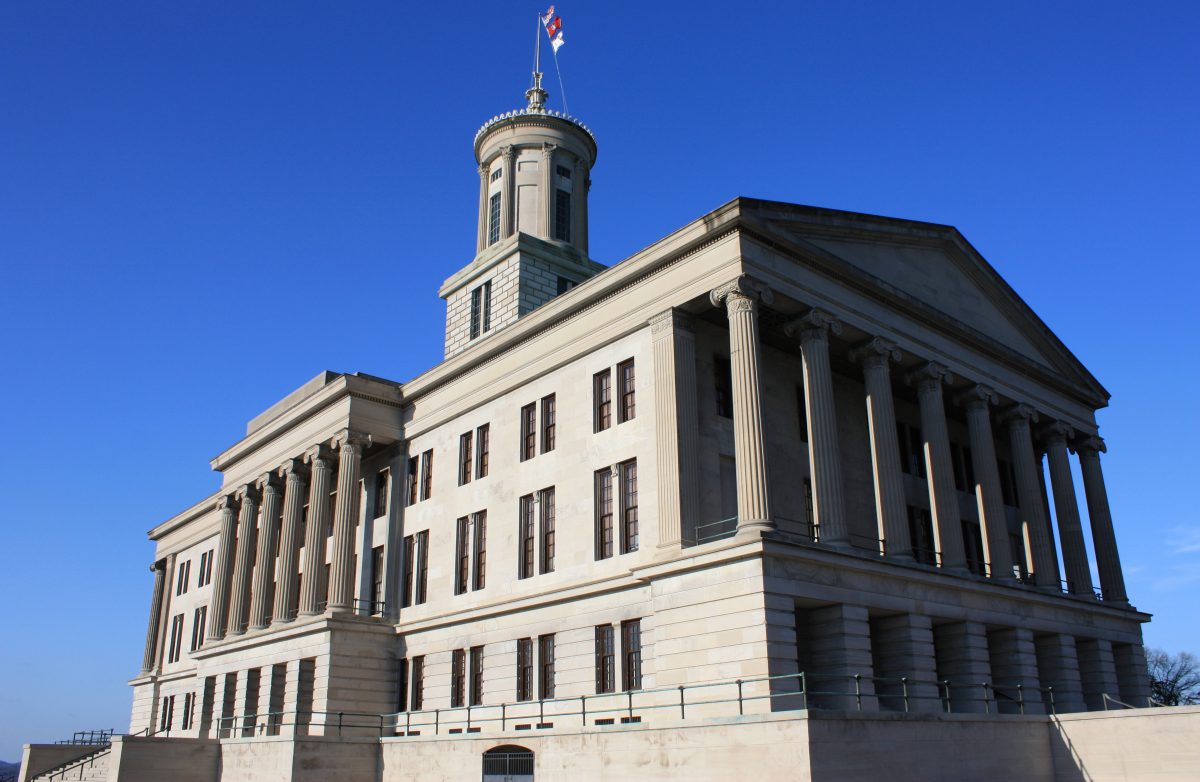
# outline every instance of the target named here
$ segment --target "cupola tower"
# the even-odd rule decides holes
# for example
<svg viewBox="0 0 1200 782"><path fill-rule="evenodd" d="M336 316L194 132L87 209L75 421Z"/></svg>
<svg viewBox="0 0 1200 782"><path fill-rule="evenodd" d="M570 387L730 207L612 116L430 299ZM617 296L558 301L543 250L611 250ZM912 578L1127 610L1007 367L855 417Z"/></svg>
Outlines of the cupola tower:
<svg viewBox="0 0 1200 782"><path fill-rule="evenodd" d="M546 108L547 93L541 86L542 73L534 72L533 86L526 92L527 106L492 118L475 134L474 149L480 180L476 255L471 263L446 280L439 293L447 305L445 357L451 357L605 268L588 258L588 195L591 171L598 149L591 131L576 119Z"/></svg>

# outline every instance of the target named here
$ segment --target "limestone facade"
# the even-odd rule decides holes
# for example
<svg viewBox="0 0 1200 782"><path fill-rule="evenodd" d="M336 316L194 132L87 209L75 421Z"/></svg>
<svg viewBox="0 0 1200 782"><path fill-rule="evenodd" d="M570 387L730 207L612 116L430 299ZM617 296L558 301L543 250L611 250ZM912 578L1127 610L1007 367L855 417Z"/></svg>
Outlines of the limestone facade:
<svg viewBox="0 0 1200 782"><path fill-rule="evenodd" d="M399 736L433 720L461 724L467 709L519 710L582 697L601 721L637 692L669 700L677 687L736 682L748 713L813 708L979 713L1102 709L1104 695L1142 705L1148 695L1140 626L1150 618L1128 602L1103 475L1095 412L1109 395L953 227L746 199L733 200L608 269L587 258L586 191L596 143L578 122L544 111L533 89L528 107L485 124L475 142L481 182L476 258L443 285L446 360L406 383L325 372L249 423L246 436L212 460L222 489L149 531L156 548L145 656L134 689L131 728L189 737L328 736L349 723ZM1084 503L1072 481L1072 452L1081 461Z"/></svg>

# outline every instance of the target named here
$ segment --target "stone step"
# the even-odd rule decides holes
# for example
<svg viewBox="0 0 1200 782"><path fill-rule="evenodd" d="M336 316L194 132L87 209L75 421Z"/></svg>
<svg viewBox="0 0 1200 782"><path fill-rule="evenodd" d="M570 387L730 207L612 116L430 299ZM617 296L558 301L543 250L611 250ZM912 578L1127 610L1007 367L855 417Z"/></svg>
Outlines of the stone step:
<svg viewBox="0 0 1200 782"><path fill-rule="evenodd" d="M105 782L108 778L108 774L110 751L106 748L91 757L76 761L44 773L34 778L33 782Z"/></svg>

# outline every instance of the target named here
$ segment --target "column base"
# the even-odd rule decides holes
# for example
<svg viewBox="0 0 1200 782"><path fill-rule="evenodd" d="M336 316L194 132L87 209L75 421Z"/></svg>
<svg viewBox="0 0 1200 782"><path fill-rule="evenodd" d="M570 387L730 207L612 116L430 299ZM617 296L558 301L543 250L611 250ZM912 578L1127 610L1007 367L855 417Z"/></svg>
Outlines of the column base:
<svg viewBox="0 0 1200 782"><path fill-rule="evenodd" d="M768 519L751 519L753 520L740 521L736 529L735 537L740 538L760 538L767 534L775 532L776 528L773 522Z"/></svg>

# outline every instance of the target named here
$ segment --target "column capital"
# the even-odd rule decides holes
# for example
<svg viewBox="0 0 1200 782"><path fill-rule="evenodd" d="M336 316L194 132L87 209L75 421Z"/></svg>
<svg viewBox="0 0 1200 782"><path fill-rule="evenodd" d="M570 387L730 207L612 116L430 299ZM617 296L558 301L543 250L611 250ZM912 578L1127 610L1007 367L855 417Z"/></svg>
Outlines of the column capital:
<svg viewBox="0 0 1200 782"><path fill-rule="evenodd" d="M160 572L165 572L166 566L166 559L161 559L152 563L149 567L149 571L153 573Z"/></svg>
<svg viewBox="0 0 1200 782"><path fill-rule="evenodd" d="M943 384L948 385L952 383L954 378L951 372L943 365L931 361L907 373L906 380L909 384L917 385L919 390L924 390L928 388L935 388Z"/></svg>
<svg viewBox="0 0 1200 782"><path fill-rule="evenodd" d="M332 441L333 446L340 450L350 449L360 455L362 451L372 443L372 439L370 434L349 429L344 429L335 435Z"/></svg>
<svg viewBox="0 0 1200 782"><path fill-rule="evenodd" d="M236 499L243 504L247 501L256 502L258 498L258 490L255 484L247 484L238 488L236 492Z"/></svg>
<svg viewBox="0 0 1200 782"><path fill-rule="evenodd" d="M894 343L879 337L874 337L852 349L848 355L851 361L862 361L865 365L869 362L897 362L901 361L903 354Z"/></svg>
<svg viewBox="0 0 1200 782"><path fill-rule="evenodd" d="M275 471L278 476L287 480L301 480L305 478L306 469L303 457L299 457L288 460Z"/></svg>
<svg viewBox="0 0 1200 782"><path fill-rule="evenodd" d="M648 322L655 339L660 338L665 335L680 330L692 333L693 329L690 316L674 307L650 318Z"/></svg>
<svg viewBox="0 0 1200 782"><path fill-rule="evenodd" d="M477 168L478 172L480 175L481 179L487 176L489 169L489 165L485 163L481 163Z"/></svg>
<svg viewBox="0 0 1200 782"><path fill-rule="evenodd" d="M552 156L557 147L555 144L548 142L544 142L541 146L541 153L544 158L548 158Z"/></svg>
<svg viewBox="0 0 1200 782"><path fill-rule="evenodd" d="M1100 453L1107 453L1107 448L1105 442L1099 435L1091 435L1080 438L1073 442L1073 450L1078 453L1081 457L1093 457Z"/></svg>
<svg viewBox="0 0 1200 782"><path fill-rule="evenodd" d="M773 292L766 284L748 275L741 275L735 279L711 291L709 295L710 301L717 308L724 306L731 312L738 310L753 309L758 302L768 305L772 304L774 300Z"/></svg>
<svg viewBox="0 0 1200 782"><path fill-rule="evenodd" d="M835 336L842 333L842 323L831 314L818 308L812 308L805 315L786 324L784 330L787 335L794 337L798 336L802 343L814 339L827 339L828 333L832 332Z"/></svg>
<svg viewBox="0 0 1200 782"><path fill-rule="evenodd" d="M255 483L256 490L263 496L269 493L278 494L280 490L278 484L278 477L276 471L271 471L259 477Z"/></svg>
<svg viewBox="0 0 1200 782"><path fill-rule="evenodd" d="M1039 416L1036 410L1027 404L1020 403L1006 409L1003 413L1003 420L1011 424L1022 422L1029 423L1035 423L1039 421Z"/></svg>
<svg viewBox="0 0 1200 782"><path fill-rule="evenodd" d="M218 512L226 509L233 510L234 500L233 496L229 494L225 494L216 499L215 508Z"/></svg>
<svg viewBox="0 0 1200 782"><path fill-rule="evenodd" d="M319 466L329 467L333 457L328 446L322 443L314 446L305 451L303 458L304 462L311 467Z"/></svg>
<svg viewBox="0 0 1200 782"><path fill-rule="evenodd" d="M983 384L975 384L975 385L955 395L954 402L968 409L979 409L998 404L999 396L992 388Z"/></svg>
<svg viewBox="0 0 1200 782"><path fill-rule="evenodd" d="M511 161L515 157L516 151L515 147L512 145L506 145L501 148L500 155L508 161Z"/></svg>
<svg viewBox="0 0 1200 782"><path fill-rule="evenodd" d="M1067 441L1073 439L1075 435L1075 429L1071 426L1062 421L1055 421L1044 428L1043 433L1047 444L1057 444L1065 446Z"/></svg>

